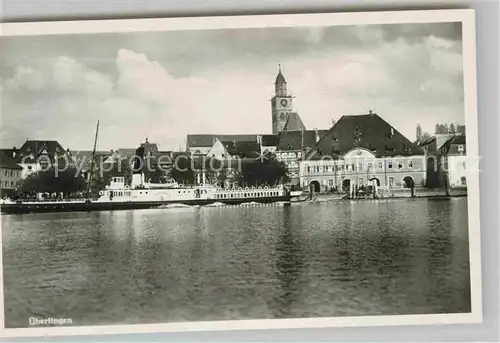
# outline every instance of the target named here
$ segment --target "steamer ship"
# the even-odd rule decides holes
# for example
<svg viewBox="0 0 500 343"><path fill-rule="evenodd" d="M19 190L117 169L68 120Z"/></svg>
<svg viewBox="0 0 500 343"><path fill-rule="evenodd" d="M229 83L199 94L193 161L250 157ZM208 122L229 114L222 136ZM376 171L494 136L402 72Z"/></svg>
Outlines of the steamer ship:
<svg viewBox="0 0 500 343"><path fill-rule="evenodd" d="M281 202L290 202L290 193L284 186L223 189L212 185L200 185L189 187L181 186L175 183L163 184L137 183L138 177L142 181L144 177L142 173L133 175L133 181L131 186L126 186L124 177L113 177L109 185L102 191L97 199L71 199L29 200L3 200L0 204L1 213L26 213L49 212L96 211L114 210L158 208L171 204L196 205L208 205L217 203L233 205L252 202L262 203Z"/></svg>
<svg viewBox="0 0 500 343"><path fill-rule="evenodd" d="M0 200L0 211L7 214L12 213L61 212L88 211L96 211L157 208L172 204L193 205L208 205L217 203L224 204L238 204L254 202L258 203L289 202L291 197L290 191L282 185L276 185L272 187L223 188L203 183L205 178L203 173L202 180L198 185L190 186L180 185L176 182L164 183L149 183L144 181L144 174L139 166L144 157L143 147L136 150L136 159L134 163L134 170L139 170L133 173L131 185L125 185L125 177L112 177L110 183L104 190L100 191L98 198L64 199L24 200ZM97 140L98 122L94 147L94 154ZM94 172L92 163L90 175ZM90 182L87 194L90 194Z"/></svg>

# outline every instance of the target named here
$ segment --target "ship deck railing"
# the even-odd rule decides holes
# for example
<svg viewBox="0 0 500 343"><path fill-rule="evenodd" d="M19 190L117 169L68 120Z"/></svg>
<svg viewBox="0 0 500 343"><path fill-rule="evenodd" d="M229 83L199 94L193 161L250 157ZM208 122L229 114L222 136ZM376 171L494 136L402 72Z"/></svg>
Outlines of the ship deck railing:
<svg viewBox="0 0 500 343"><path fill-rule="evenodd" d="M59 198L57 199L19 199L13 200L11 201L17 202L21 202L25 203L28 202L45 203L49 203L70 202L84 202L88 200L95 201L93 200L98 200L98 198Z"/></svg>

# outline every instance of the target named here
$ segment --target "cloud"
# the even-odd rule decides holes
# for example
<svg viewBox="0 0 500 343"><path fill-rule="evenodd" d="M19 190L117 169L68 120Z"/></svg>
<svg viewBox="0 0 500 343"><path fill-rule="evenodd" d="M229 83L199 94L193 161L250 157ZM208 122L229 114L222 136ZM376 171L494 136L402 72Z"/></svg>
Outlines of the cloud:
<svg viewBox="0 0 500 343"><path fill-rule="evenodd" d="M68 54L39 60L34 65L24 64L0 80L2 96L2 145L22 144L24 137L35 139L57 139L65 147L72 149L91 149L96 121L101 120L99 147L104 149L133 148L143 141L146 135L163 149L177 149L188 133L271 133L271 99L277 67L276 47L265 46L269 53L257 55L257 43L266 40L265 32L259 29L254 38L246 32L244 41L238 43L239 53L221 40L220 46L201 39L201 48L185 41L174 59L169 59L166 46L149 54L141 50L121 47L105 60L107 67L92 67L93 60L77 58ZM359 114L374 110L412 140L418 122L430 132L438 122L464 123L461 44L449 30L446 35L428 34L417 39L417 30L413 29L409 38L402 38L397 28L368 29L360 26L338 31L328 28L301 30L299 38L290 31L282 38L287 40L286 51L297 49L292 43L304 40L309 46L328 47L307 52L282 54L281 61L288 86L295 96L294 105L308 128L329 128L332 120L346 114ZM237 38L237 33L217 32L216 37ZM360 48L346 47L339 42L354 40ZM219 63L221 56L232 57L227 63ZM197 49L201 49L204 60L198 59ZM330 40L339 44L330 46L324 43ZM184 62L182 74L176 68ZM208 34L192 33L206 39ZM253 47L245 48L250 42Z"/></svg>
<svg viewBox="0 0 500 343"><path fill-rule="evenodd" d="M16 91L21 90L37 91L41 89L46 81L43 74L31 67L27 66L18 66L15 71L14 76L5 82L7 89Z"/></svg>
<svg viewBox="0 0 500 343"><path fill-rule="evenodd" d="M104 97L110 94L113 89L113 82L109 76L90 69L72 58L65 56L63 56L56 59L51 69L52 73L52 80L56 89L61 93L70 92L74 92L84 94L93 97Z"/></svg>

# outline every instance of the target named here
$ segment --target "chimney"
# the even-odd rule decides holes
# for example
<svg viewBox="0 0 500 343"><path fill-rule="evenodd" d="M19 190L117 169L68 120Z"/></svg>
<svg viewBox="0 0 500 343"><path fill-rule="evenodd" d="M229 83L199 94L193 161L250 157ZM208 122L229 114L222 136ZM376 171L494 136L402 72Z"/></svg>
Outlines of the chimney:
<svg viewBox="0 0 500 343"><path fill-rule="evenodd" d="M14 146L12 150L13 150L12 155L12 157L16 157L17 153L17 150L15 146Z"/></svg>
<svg viewBox="0 0 500 343"><path fill-rule="evenodd" d="M370 108L369 113L371 116L373 113L373 112Z"/></svg>
<svg viewBox="0 0 500 343"><path fill-rule="evenodd" d="M319 133L317 128L313 129L315 130L315 141L316 143L320 140Z"/></svg>

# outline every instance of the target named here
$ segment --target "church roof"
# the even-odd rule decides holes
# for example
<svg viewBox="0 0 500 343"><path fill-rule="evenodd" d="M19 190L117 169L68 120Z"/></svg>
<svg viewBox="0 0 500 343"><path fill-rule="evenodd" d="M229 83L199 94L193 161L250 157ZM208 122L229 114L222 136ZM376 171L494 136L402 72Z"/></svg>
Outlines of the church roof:
<svg viewBox="0 0 500 343"><path fill-rule="evenodd" d="M330 156L337 157L342 156L353 148L365 148L373 152L376 157L406 155L420 155L424 153L419 146L409 140L378 115L373 113L362 115L348 115L341 117L339 121L316 143L308 153L306 158L313 159L318 159L324 156Z"/></svg>
<svg viewBox="0 0 500 343"><path fill-rule="evenodd" d="M299 130L304 131L306 130L305 126L302 121L298 113L294 112L290 113L283 129L283 131L295 131Z"/></svg>
<svg viewBox="0 0 500 343"><path fill-rule="evenodd" d="M146 151L157 152L159 151L158 145L155 143L151 143L147 140L149 139L147 137L145 142L140 144L140 147L143 147Z"/></svg>
<svg viewBox="0 0 500 343"><path fill-rule="evenodd" d="M282 75L281 69L280 69L278 74L276 78L276 83L286 83L286 81L283 74Z"/></svg>

